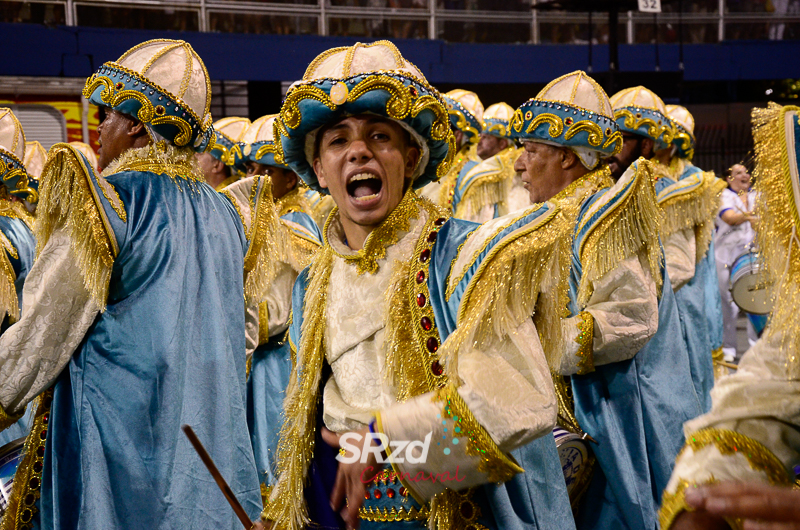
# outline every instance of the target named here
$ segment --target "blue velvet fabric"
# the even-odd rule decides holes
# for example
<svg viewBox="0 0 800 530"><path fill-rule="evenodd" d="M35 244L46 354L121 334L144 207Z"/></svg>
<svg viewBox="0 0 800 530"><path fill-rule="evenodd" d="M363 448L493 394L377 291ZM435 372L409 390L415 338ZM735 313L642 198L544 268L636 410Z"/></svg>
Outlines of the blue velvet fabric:
<svg viewBox="0 0 800 530"><path fill-rule="evenodd" d="M15 275L15 284L20 312L22 309L22 294L24 282L33 264L36 252L36 241L32 232L22 220L15 218L0 216L0 231L11 243L17 251L17 257L7 254ZM0 447L10 442L26 436L29 430L32 419L32 402L27 405L26 411L21 419L0 433ZM6 315L0 324L0 335L8 328L8 318Z"/></svg>
<svg viewBox="0 0 800 530"><path fill-rule="evenodd" d="M242 526L180 428L183 423L191 425L243 506L253 519L260 514L261 502L256 467L246 427L243 261L246 242L238 216L228 200L204 183L192 183L152 173L128 171L107 177L124 203L128 221L123 223L98 190L120 250L113 266L106 311L98 316L55 385L42 481L40 507L41 527L51 529L236 529Z"/></svg>
<svg viewBox="0 0 800 530"><path fill-rule="evenodd" d="M472 499L481 507L484 522L491 528L519 530L574 530L575 526L554 437L549 433L514 451L513 456L525 472L502 484L489 484L479 487ZM482 261L507 234L549 212L549 206L545 204L539 208L532 208L521 214L515 222L493 238L469 269L450 300L444 301L447 277L459 247L479 225L475 223L451 218L440 229L431 257L428 278L428 287L436 324L442 343L456 327L458 307L466 285ZM290 339L295 345L300 343L303 302L308 282L305 272L296 281L293 297L294 318L290 331ZM307 501L321 504L328 499L322 492L309 497L309 489L318 488L323 478L313 474L306 492ZM393 529L397 523L369 523L369 530ZM426 527L421 523L414 526L419 529Z"/></svg>
<svg viewBox="0 0 800 530"><path fill-rule="evenodd" d="M677 306L666 270L662 263L663 289L658 305L658 330L645 346L630 360L597 366L594 372L571 377L576 416L582 428L599 443L592 446L598 462L595 473L577 517L578 529L607 530L656 530L657 514L662 492L667 483L676 457L683 443L682 424L701 414L701 407L693 386L690 360L682 336ZM582 272L576 237L570 281L570 311L572 315L578 314L577 291ZM585 202L579 215L579 224L589 206L601 195L602 190Z"/></svg>

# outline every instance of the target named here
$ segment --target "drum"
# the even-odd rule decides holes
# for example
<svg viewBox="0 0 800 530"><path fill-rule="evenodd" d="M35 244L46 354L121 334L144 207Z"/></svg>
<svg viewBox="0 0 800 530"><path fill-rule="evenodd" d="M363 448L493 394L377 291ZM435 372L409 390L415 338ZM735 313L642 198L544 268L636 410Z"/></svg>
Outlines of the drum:
<svg viewBox="0 0 800 530"><path fill-rule="evenodd" d="M731 268L730 281L730 291L734 302L743 310L749 313L762 315L770 313L772 309L772 286L758 261L758 254L749 249L736 258Z"/></svg>
<svg viewBox="0 0 800 530"><path fill-rule="evenodd" d="M590 482L595 458L586 441L579 435L565 430L557 426L553 432L570 500L574 508Z"/></svg>
<svg viewBox="0 0 800 530"><path fill-rule="evenodd" d="M23 437L8 443L0 448L0 518L4 514L7 508L11 494L14 477L23 455L25 438Z"/></svg>

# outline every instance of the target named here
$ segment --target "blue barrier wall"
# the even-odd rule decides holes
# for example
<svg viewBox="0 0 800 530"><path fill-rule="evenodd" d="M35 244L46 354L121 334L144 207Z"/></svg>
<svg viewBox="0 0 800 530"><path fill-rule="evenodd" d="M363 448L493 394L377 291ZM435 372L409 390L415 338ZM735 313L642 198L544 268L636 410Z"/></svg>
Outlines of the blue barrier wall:
<svg viewBox="0 0 800 530"><path fill-rule="evenodd" d="M312 36L252 35L214 33L146 31L80 27L47 27L31 24L0 24L3 46L0 75L84 77L89 75L103 62L116 59L133 45L151 38L179 38L189 41L203 59L212 79L264 81L292 80L301 77L307 64L319 53L327 48L352 44L356 39ZM526 45L458 44L427 40L394 41L405 56L421 69L432 83L545 83L560 75L588 67L588 47L584 45ZM718 44L684 45L685 81L734 81L800 78L800 61L793 60L800 55L800 41L731 41ZM656 64L656 51L654 45L619 45L620 71L654 72ZM678 71L678 45L659 45L660 71ZM607 72L608 46L593 46L594 72Z"/></svg>

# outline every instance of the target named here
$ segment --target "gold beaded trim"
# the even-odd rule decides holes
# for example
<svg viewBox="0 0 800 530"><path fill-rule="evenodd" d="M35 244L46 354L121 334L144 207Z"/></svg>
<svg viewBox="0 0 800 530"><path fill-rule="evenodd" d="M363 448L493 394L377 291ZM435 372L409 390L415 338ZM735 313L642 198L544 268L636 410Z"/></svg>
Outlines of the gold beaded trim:
<svg viewBox="0 0 800 530"><path fill-rule="evenodd" d="M403 521L407 522L414 521L426 521L429 515L429 511L427 507L423 506L419 511L415 506L408 509L401 507L397 509L394 507L388 510L385 508L381 509L372 507L359 509L359 519L374 522L390 522Z"/></svg>

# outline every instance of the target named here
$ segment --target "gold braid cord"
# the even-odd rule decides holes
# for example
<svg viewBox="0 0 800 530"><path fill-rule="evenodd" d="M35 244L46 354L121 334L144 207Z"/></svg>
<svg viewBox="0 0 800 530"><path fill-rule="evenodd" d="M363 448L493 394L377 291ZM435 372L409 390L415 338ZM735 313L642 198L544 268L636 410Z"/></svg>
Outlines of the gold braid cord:
<svg viewBox="0 0 800 530"><path fill-rule="evenodd" d="M324 340L326 325L325 316L327 304L327 295L334 256L330 246L325 246L317 255L309 271L309 286L306 292L303 311L305 318L302 325L299 358L293 368L284 403L284 423L281 429L278 451L277 473L280 478L273 491L272 497L262 513L262 519L274 521L274 528L297 530L305 528L309 521L303 493L309 465L314 455L317 402L319 397L321 375L325 352Z"/></svg>
<svg viewBox="0 0 800 530"><path fill-rule="evenodd" d="M504 210L515 173L514 163L519 154L520 150L512 147L480 163L467 173L464 180L469 180L471 175L478 173L485 173L476 177L474 182L470 183L456 209L454 216L458 218L469 218L478 214L485 206L497 204Z"/></svg>
<svg viewBox="0 0 800 530"><path fill-rule="evenodd" d="M72 248L83 276L84 284L94 300L104 309L106 303L111 270L118 251L116 240L95 186L90 180L96 179L100 188L100 178L92 169L86 166L74 147L60 143L51 148L40 178L40 198L37 210L37 220L35 233L37 241L37 254L43 249L52 233L58 227L64 225L69 232ZM113 192L113 187L106 183L104 184Z"/></svg>
<svg viewBox="0 0 800 530"><path fill-rule="evenodd" d="M707 446L714 445L722 455L729 455L740 454L744 455L752 469L766 474L769 485L792 486L794 482L781 461L771 451L758 441L734 431L710 428L692 433L687 439L686 444L678 457L685 452L687 448L691 448L695 453ZM665 491L663 495L662 506L659 514L660 526L662 530L668 530L681 512L692 509L685 503L685 491L687 487L701 485L697 483L681 480L675 493L671 494ZM741 520L729 520L733 528L741 528ZM712 478L702 484L713 483L717 481Z"/></svg>
<svg viewBox="0 0 800 530"><path fill-rule="evenodd" d="M620 262L643 251L647 253L650 271L660 296L662 284L662 266L663 258L659 240L659 236L662 213L657 203L654 186L653 173L650 163L642 159L638 160L631 187L622 197L612 198L621 192L618 187L622 179L594 204L598 204L608 198L617 201L600 220L596 221L585 236L580 249L580 259L583 266L582 276L578 291L578 305L583 308L588 303L594 288L594 283L618 266Z"/></svg>
<svg viewBox="0 0 800 530"><path fill-rule="evenodd" d="M451 210L453 197L458 177L463 168L470 159L469 154L469 148L465 145L458 153L454 164L445 176L440 179L441 184L437 204L442 207Z"/></svg>
<svg viewBox="0 0 800 530"><path fill-rule="evenodd" d="M279 261L287 262L286 251L288 244L287 227L279 222L272 197L270 179L259 176L255 176L252 186L256 194L251 212L250 246L244 260L245 279L244 286L245 297L248 301L261 302L266 297L270 284L276 275Z"/></svg>
<svg viewBox="0 0 800 530"><path fill-rule="evenodd" d="M786 353L786 367L788 379L800 380L800 321L796 314L800 301L800 245L795 241L789 254L790 242L794 234L800 238L800 218L797 204L793 201L792 170L789 157L795 157L794 145L786 146L786 121L791 118L796 124L797 116L787 116L787 112L800 112L799 107L782 107L771 102L767 109L755 108L752 112L752 116L756 166L753 174L760 197L755 210L759 221L757 240L767 272L775 282L773 290L775 294L774 308L766 334L782 333L780 349Z"/></svg>

